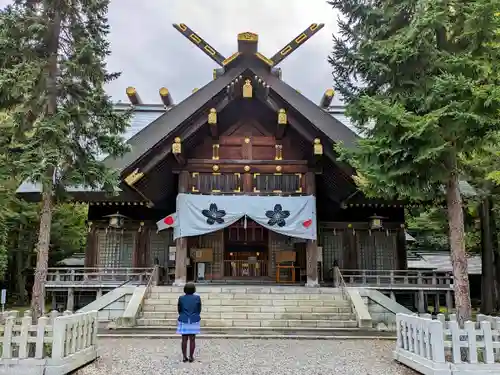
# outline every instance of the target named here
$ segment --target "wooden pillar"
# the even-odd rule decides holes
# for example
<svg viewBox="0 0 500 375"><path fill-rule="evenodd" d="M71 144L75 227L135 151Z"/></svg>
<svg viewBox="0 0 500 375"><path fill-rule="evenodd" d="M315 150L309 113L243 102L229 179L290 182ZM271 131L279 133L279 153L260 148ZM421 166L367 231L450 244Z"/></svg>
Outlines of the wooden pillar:
<svg viewBox="0 0 500 375"><path fill-rule="evenodd" d="M398 229L397 233L396 250L396 265L397 269L402 270L406 270L407 268L407 264L406 241L406 235L405 228L403 227L399 229Z"/></svg>
<svg viewBox="0 0 500 375"><path fill-rule="evenodd" d="M174 286L182 286L186 284L187 270L186 260L187 256L187 244L188 242L186 237L176 238L176 256L175 273L175 277ZM188 191L189 179L189 171L182 171L179 176L178 193L185 193Z"/></svg>
<svg viewBox="0 0 500 375"><path fill-rule="evenodd" d="M306 286L311 287L315 287L319 286L317 269L318 249L317 240L307 240L306 245L307 271L307 281ZM306 194L311 195L315 195L316 191L315 178L315 174L312 172L308 172L305 174L306 182ZM317 217L312 219L317 221Z"/></svg>
<svg viewBox="0 0 500 375"><path fill-rule="evenodd" d="M96 267L97 265L97 230L95 226L92 222L88 222L88 231L86 241L85 258L84 262L84 266L89 268Z"/></svg>
<svg viewBox="0 0 500 375"><path fill-rule="evenodd" d="M141 222L138 230L136 243L133 255L133 267L136 268L151 267L150 261L149 246L150 241L149 240L150 229L144 225L144 222Z"/></svg>
<svg viewBox="0 0 500 375"><path fill-rule="evenodd" d="M242 182L241 180L242 186L242 188L245 193L251 193L253 190L253 177L251 173L247 172L245 172L242 176ZM249 170L250 167L248 166L245 166L245 168L248 167Z"/></svg>

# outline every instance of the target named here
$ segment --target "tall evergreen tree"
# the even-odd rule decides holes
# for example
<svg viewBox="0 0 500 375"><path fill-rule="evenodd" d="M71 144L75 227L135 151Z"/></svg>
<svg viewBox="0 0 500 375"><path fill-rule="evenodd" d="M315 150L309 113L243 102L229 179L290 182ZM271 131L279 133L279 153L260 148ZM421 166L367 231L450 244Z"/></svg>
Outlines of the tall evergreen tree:
<svg viewBox="0 0 500 375"><path fill-rule="evenodd" d="M113 190L118 181L115 171L107 169L102 162L103 154L115 156L123 154L127 149L122 136L128 125L128 114L119 114L114 111L112 103L104 90L104 85L119 76L106 71L105 60L109 53L107 14L109 0L15 0L14 4L4 9L0 15L0 107L14 112L9 131L15 155L12 159L19 176L41 185L41 200L40 225L37 244L37 264L32 296L33 319L41 315L44 305L51 223L54 200L70 186L83 186Z"/></svg>
<svg viewBox="0 0 500 375"><path fill-rule="evenodd" d="M374 0L330 0L330 4L341 13L339 37L334 37L334 48L330 59L336 86L346 102L348 115L353 119L364 136L356 150L340 150L359 170L358 183L365 192L393 198L426 200L435 198L445 192L454 278L454 288L458 319L461 324L471 316L471 308L466 253L464 243L464 221L459 183L463 170L460 156L482 147L500 128L500 93L498 64L499 56L498 40L499 20L495 13L500 10L500 0Z"/></svg>

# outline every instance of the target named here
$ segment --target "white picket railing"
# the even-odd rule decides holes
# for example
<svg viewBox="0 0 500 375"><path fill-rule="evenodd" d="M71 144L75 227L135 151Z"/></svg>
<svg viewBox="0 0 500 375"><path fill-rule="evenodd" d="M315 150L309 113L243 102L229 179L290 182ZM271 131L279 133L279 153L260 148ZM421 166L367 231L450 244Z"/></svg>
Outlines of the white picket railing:
<svg viewBox="0 0 500 375"><path fill-rule="evenodd" d="M97 311L78 313L65 312L61 317L57 312L51 312L49 316L41 317L36 325L32 325L32 318L28 312L21 318L17 318L17 312L3 314L1 319L5 321L0 326L0 343L1 347L0 362L0 375L62 375L70 373L97 358L97 331L98 327Z"/></svg>
<svg viewBox="0 0 500 375"><path fill-rule="evenodd" d="M433 320L430 315L421 316L402 314L396 314L397 332L397 341L393 359L425 375L473 375L500 374L500 318L479 315L476 322L467 321L462 329L460 328L454 314L450 315L450 320L446 321L444 315L440 314Z"/></svg>

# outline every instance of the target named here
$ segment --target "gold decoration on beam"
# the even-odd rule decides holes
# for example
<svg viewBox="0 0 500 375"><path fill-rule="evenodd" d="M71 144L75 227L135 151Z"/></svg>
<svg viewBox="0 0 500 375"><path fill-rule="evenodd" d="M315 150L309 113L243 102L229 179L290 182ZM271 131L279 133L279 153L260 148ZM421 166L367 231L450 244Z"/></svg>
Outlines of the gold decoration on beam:
<svg viewBox="0 0 500 375"><path fill-rule="evenodd" d="M249 144L250 142L250 138L246 137L244 140L245 145L246 144Z"/></svg>
<svg viewBox="0 0 500 375"><path fill-rule="evenodd" d="M217 165L213 165L212 170L215 172L219 171L219 166Z"/></svg>
<svg viewBox="0 0 500 375"><path fill-rule="evenodd" d="M140 172L139 173L139 169L136 169L126 177L125 180L124 180L127 185L132 186L144 176L144 173Z"/></svg>
<svg viewBox="0 0 500 375"><path fill-rule="evenodd" d="M252 84L250 79L246 79L245 82L245 84L243 86L242 93L244 98L252 98L253 96L253 89Z"/></svg>
<svg viewBox="0 0 500 375"><path fill-rule="evenodd" d="M282 167L278 165L277 167L276 165L276 170L277 172L281 172L282 171Z"/></svg>
<svg viewBox="0 0 500 375"><path fill-rule="evenodd" d="M241 53L239 52L235 52L234 54L227 58L222 62L223 66L229 65L228 64L236 59Z"/></svg>
<svg viewBox="0 0 500 375"><path fill-rule="evenodd" d="M233 192L240 193L241 191L241 174L239 173L234 173L234 175L237 181L238 181L237 184L238 184L237 188L233 190Z"/></svg>
<svg viewBox="0 0 500 375"><path fill-rule="evenodd" d="M182 152L182 148L181 139L180 137L176 137L174 140L174 142L172 145L172 153L175 154L181 154Z"/></svg>
<svg viewBox="0 0 500 375"><path fill-rule="evenodd" d="M280 144L276 144L275 147L275 160L282 160L283 158L282 152L283 146Z"/></svg>
<svg viewBox="0 0 500 375"><path fill-rule="evenodd" d="M274 65L273 61L264 55L259 52L256 52L255 55L258 58L269 66L272 67Z"/></svg>
<svg viewBox="0 0 500 375"><path fill-rule="evenodd" d="M317 139L314 139L314 143L313 147L314 155L322 155L323 153L323 144L322 146L321 141L319 138L315 138Z"/></svg>
<svg viewBox="0 0 500 375"><path fill-rule="evenodd" d="M138 105L142 104L142 102L139 96L137 91L134 87L130 86L126 88L126 94L130 101L132 105Z"/></svg>
<svg viewBox="0 0 500 375"><path fill-rule="evenodd" d="M212 159L215 160L219 160L219 151L220 145L218 144L213 144L212 149L213 147L213 152Z"/></svg>
<svg viewBox="0 0 500 375"><path fill-rule="evenodd" d="M244 167L244 171L247 172L249 172L251 168L249 165L245 165Z"/></svg>
<svg viewBox="0 0 500 375"><path fill-rule="evenodd" d="M217 112L215 108L211 108L208 117L208 124L213 125L213 124L217 124Z"/></svg>
<svg viewBox="0 0 500 375"><path fill-rule="evenodd" d="M283 108L279 110L278 117L278 124L282 125L286 125L287 123L287 117L285 109L284 110Z"/></svg>

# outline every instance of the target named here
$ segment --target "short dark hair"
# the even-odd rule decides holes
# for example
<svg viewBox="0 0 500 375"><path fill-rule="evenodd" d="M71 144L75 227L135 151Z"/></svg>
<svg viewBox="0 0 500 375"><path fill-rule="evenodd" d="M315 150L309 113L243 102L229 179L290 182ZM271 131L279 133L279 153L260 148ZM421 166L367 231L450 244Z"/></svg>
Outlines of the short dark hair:
<svg viewBox="0 0 500 375"><path fill-rule="evenodd" d="M184 287L184 293L188 295L191 295L195 293L196 292L196 288L194 284L195 283L187 283Z"/></svg>

